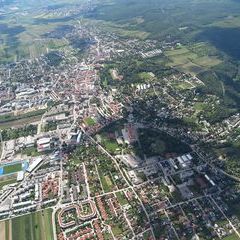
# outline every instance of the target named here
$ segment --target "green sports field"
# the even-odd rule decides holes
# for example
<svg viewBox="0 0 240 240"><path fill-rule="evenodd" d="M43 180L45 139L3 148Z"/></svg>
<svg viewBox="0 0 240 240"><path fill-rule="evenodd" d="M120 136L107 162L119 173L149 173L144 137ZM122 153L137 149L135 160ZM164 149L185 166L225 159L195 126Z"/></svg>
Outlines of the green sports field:
<svg viewBox="0 0 240 240"><path fill-rule="evenodd" d="M4 166L3 170L4 174L9 174L17 172L22 170L22 163L18 163L16 164L8 165Z"/></svg>

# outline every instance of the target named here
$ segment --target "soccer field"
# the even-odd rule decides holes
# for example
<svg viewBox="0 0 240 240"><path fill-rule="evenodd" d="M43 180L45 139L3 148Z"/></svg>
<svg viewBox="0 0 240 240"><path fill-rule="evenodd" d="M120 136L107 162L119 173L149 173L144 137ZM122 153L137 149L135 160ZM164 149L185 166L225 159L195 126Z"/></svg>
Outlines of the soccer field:
<svg viewBox="0 0 240 240"><path fill-rule="evenodd" d="M3 167L3 173L5 174L9 174L17 172L22 170L22 163L18 163L16 164L10 164Z"/></svg>
<svg viewBox="0 0 240 240"><path fill-rule="evenodd" d="M9 240L9 236L11 236L11 240L53 240L53 232L51 220L52 209L47 209L49 210L45 210L30 214L15 218L12 219L10 224L6 223L9 227L5 228L5 234L2 234L2 236L5 236L5 240Z"/></svg>

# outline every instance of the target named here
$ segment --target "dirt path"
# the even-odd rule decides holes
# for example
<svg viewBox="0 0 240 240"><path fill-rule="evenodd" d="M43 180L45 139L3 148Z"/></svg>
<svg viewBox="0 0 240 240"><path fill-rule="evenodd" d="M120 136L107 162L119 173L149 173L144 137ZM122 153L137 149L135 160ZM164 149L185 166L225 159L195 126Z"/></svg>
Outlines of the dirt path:
<svg viewBox="0 0 240 240"><path fill-rule="evenodd" d="M3 221L4 222L0 222L0 239L1 239L5 240L6 236L5 235L5 222Z"/></svg>
<svg viewBox="0 0 240 240"><path fill-rule="evenodd" d="M9 239L7 240L12 240L12 221L10 218L9 223Z"/></svg>

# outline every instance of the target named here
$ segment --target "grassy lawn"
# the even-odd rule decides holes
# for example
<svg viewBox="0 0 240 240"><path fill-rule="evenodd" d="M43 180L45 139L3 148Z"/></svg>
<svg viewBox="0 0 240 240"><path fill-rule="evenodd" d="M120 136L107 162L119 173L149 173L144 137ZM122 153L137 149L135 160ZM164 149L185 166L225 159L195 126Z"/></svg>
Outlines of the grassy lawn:
<svg viewBox="0 0 240 240"><path fill-rule="evenodd" d="M113 153L115 152L118 147L118 146L117 142L108 140L106 140L103 142L105 147L108 152Z"/></svg>
<svg viewBox="0 0 240 240"><path fill-rule="evenodd" d="M123 192L117 192L116 195L118 200L121 205L129 204L128 203L128 202Z"/></svg>
<svg viewBox="0 0 240 240"><path fill-rule="evenodd" d="M108 186L112 187L113 184L109 176L106 176L104 177L106 182Z"/></svg>
<svg viewBox="0 0 240 240"><path fill-rule="evenodd" d="M223 240L238 240L239 239L237 235L235 234L231 234L233 235L230 235L226 237L223 238Z"/></svg>
<svg viewBox="0 0 240 240"><path fill-rule="evenodd" d="M112 229L112 231L115 237L116 237L120 236L123 232L123 230L117 225L111 227Z"/></svg>
<svg viewBox="0 0 240 240"><path fill-rule="evenodd" d="M17 172L22 170L22 163L16 163L18 164L8 165L4 166L3 171L4 174L9 174Z"/></svg>
<svg viewBox="0 0 240 240"><path fill-rule="evenodd" d="M49 210L46 210L30 214L15 218L12 219L12 226L14 226L14 228L12 228L12 240L53 240L53 231L52 227L51 218L52 210L47 209Z"/></svg>
<svg viewBox="0 0 240 240"><path fill-rule="evenodd" d="M116 140L112 139L111 139L106 135L108 134L101 134L101 144L105 147L103 148L107 148L105 149L112 154L114 154L118 148L120 148Z"/></svg>
<svg viewBox="0 0 240 240"><path fill-rule="evenodd" d="M193 105L195 106L193 106L196 111L203 111L207 105L207 104L200 102L198 102Z"/></svg>
<svg viewBox="0 0 240 240"><path fill-rule="evenodd" d="M176 88L182 90L180 89L185 90L193 88L193 85L189 84L191 83L186 82L182 82L175 85Z"/></svg>
<svg viewBox="0 0 240 240"><path fill-rule="evenodd" d="M97 123L96 122L93 118L89 117L85 119L84 118L84 122L89 126L93 126Z"/></svg>
<svg viewBox="0 0 240 240"><path fill-rule="evenodd" d="M99 171L100 178L103 188L104 191L107 192L111 191L112 190L114 185L113 184L109 175L105 175L105 176L100 172Z"/></svg>

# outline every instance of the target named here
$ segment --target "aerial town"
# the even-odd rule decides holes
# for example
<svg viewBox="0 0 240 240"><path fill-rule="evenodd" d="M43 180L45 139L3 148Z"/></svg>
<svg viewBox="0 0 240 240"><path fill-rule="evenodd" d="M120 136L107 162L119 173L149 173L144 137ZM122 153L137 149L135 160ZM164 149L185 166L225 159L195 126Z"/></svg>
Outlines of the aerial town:
<svg viewBox="0 0 240 240"><path fill-rule="evenodd" d="M240 198L239 177L232 173L240 171L235 163L226 164L226 153L216 154L210 146L218 147L239 141L240 114L236 112L213 121L213 116L217 109L221 109L221 100L217 94L202 95L200 92L206 85L198 76L169 66L161 68L152 61L180 48L184 44L178 39L165 39L161 41L150 39L124 38L114 31L108 31L97 23L81 19L71 28L58 29L45 34L47 38L59 39L63 37L67 40L84 46L84 52L67 47L61 51L47 49L47 53L31 59L25 59L9 64L0 65L0 74L0 232L0 239L9 240L14 226L28 228L27 224L32 224L31 234L37 234L41 230L41 237L23 238L18 239L67 240L111 240L133 239L154 240L221 239L225 240L240 239ZM55 17L65 17L92 10L93 6L85 5L77 9L67 8L61 12L58 8L50 10ZM75 39L84 39L84 43L78 43Z"/></svg>

